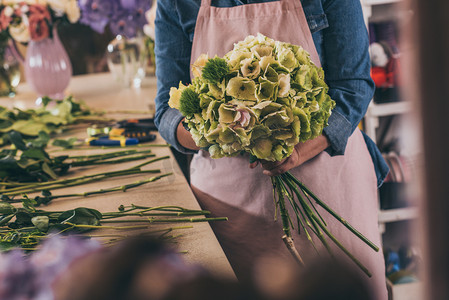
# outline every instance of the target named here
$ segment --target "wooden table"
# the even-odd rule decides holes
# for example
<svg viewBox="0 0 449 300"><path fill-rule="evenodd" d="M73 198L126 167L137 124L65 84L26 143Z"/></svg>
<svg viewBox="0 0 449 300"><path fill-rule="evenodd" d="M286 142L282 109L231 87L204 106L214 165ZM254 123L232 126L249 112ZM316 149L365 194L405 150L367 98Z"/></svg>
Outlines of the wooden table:
<svg viewBox="0 0 449 300"><path fill-rule="evenodd" d="M163 174L171 172L174 174L158 181L144 185L126 192L127 193L117 192L95 196L61 199L55 200L44 209L51 210L65 210L77 207L87 207L96 209L102 212L116 211L121 204L126 205L134 204L146 206L177 205L191 209L200 209L198 204L187 182L168 147L156 147L152 149L157 157L169 155L169 159L146 166L145 169L160 169ZM110 112L109 116L120 119L130 115L129 112L154 110L154 98L156 94L156 78L147 78L142 87L138 89L130 88L124 88L114 82L111 75L107 73L101 74L74 76L66 93L73 95L76 99L84 100L89 107ZM217 240L208 223L193 223L193 228L179 231L183 236L177 238L177 249L188 252L183 256L187 262L200 264L216 275L234 278L234 274ZM143 174L117 178L86 185L56 190L52 193L57 194L77 193L122 185L150 177L155 175ZM34 107L34 102L37 97L25 83L19 85L17 95L13 98L0 98L0 105L10 107L14 106L19 108ZM138 161L114 165L107 165L94 167L77 168L76 175L90 174L123 169L134 166L143 161ZM85 155L106 150L90 150L76 151L72 150L70 154ZM81 137L87 137L84 128L69 134ZM165 143L159 135L154 143L161 144ZM149 117L149 115L141 115L133 113L131 117ZM73 171L67 176L75 176Z"/></svg>

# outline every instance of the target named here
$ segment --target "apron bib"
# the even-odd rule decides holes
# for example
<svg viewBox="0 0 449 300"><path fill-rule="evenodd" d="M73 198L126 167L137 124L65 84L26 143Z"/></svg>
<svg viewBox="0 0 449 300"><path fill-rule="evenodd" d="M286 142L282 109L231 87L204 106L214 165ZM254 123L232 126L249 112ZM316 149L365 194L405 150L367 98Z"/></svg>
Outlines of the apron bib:
<svg viewBox="0 0 449 300"><path fill-rule="evenodd" d="M254 169L249 169L249 155L227 158L211 159L207 152L201 150L192 159L190 172L192 189L202 207L212 212L213 216L227 216L230 221L213 223L211 225L238 278L246 278L250 276L253 267L261 257L270 255L292 259L281 239L283 233L281 221L274 222L275 209L270 177L263 175L261 166ZM282 0L273 2L250 4L224 8L212 7L211 0L202 0L196 24L191 59L192 63L201 53L206 53L211 57L216 55L222 56L232 49L234 44L249 35L255 35L259 32L272 39L299 45L309 52L314 63L320 67L319 58L301 4L300 0ZM323 152L314 158L290 171L333 209L376 244L381 246L377 217L377 188L374 167L361 132L357 129L349 139L344 156L331 157L327 152ZM351 233L331 216L317 207L332 232L372 273L373 277L369 280L361 271L357 269L375 293L374 299L387 299L384 263L382 252L376 253ZM306 263L318 257L303 232L293 236L297 248ZM332 247L335 254L346 261L344 254L336 247ZM321 243L315 238L315 244L321 249Z"/></svg>

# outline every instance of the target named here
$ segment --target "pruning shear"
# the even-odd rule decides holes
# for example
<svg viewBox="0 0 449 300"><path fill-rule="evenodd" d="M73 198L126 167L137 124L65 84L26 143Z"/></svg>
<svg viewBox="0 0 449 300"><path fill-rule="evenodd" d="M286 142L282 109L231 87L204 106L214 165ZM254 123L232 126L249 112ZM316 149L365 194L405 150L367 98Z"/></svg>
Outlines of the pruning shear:
<svg viewBox="0 0 449 300"><path fill-rule="evenodd" d="M158 129L155 127L153 119L128 119L115 123L111 126L107 127L100 127L92 126L87 129L88 139L85 141L92 146L120 146L135 145L139 143L152 141L157 137L150 132Z"/></svg>

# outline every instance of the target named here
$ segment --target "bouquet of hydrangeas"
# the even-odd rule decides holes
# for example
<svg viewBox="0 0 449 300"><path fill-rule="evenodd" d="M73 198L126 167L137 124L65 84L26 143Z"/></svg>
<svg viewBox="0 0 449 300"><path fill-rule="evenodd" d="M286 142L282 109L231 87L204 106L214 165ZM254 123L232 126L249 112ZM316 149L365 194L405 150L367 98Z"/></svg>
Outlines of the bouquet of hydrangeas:
<svg viewBox="0 0 449 300"><path fill-rule="evenodd" d="M198 146L209 151L212 158L235 156L242 153L250 153L250 160L280 161L291 155L296 144L315 138L322 134L335 103L329 96L323 70L314 65L307 52L299 46L273 40L260 34L255 37L250 36L234 45L234 49L222 58L218 57L210 58L204 54L199 57L192 66L193 81L188 87L180 83L178 88L171 88L169 105L179 110L185 117L186 126ZM302 260L294 246L291 236L292 221L286 208L286 200L290 203L297 218L298 227L302 228L311 242L310 232L316 234L325 247L330 250L325 234L370 276L369 271L332 235L323 219L313 205L311 198L340 221L357 236L378 252L377 247L351 226L318 198L305 186L288 172L281 175L272 177L275 198L283 224L284 235L283 239L292 254L302 264Z"/></svg>
<svg viewBox="0 0 449 300"><path fill-rule="evenodd" d="M0 32L6 32L16 41L22 43L26 43L32 40L39 41L52 36L52 27L58 22L68 22L73 23L77 22L80 17L80 10L76 0L7 0L0 3Z"/></svg>

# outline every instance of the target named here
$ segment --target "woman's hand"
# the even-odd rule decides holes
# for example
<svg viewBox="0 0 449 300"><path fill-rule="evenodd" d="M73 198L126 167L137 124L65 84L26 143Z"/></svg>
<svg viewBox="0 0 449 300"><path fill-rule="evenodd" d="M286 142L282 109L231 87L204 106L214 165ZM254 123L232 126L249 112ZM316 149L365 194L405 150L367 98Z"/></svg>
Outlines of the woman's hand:
<svg viewBox="0 0 449 300"><path fill-rule="evenodd" d="M298 143L295 147L292 154L287 158L281 161L274 162L264 161L258 161L250 164L250 168L255 168L258 164L260 162L264 170L263 173L269 176L274 176L279 175L288 171L293 168L298 166L309 160L319 154L328 147L331 146L326 136L322 135L314 139L307 141L303 143Z"/></svg>
<svg viewBox="0 0 449 300"><path fill-rule="evenodd" d="M183 127L183 120L178 124L177 131L177 138L179 143L185 148L193 150L198 150L200 149L196 144L192 137L191 133Z"/></svg>

